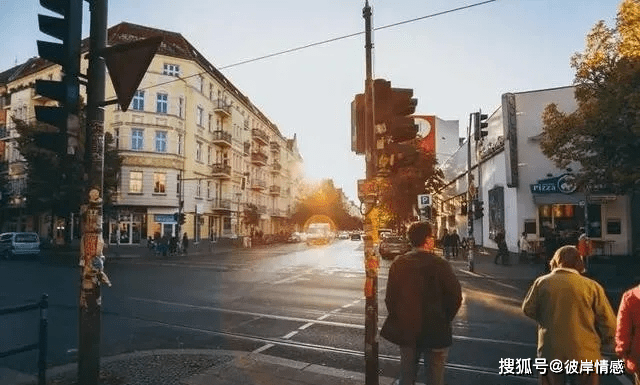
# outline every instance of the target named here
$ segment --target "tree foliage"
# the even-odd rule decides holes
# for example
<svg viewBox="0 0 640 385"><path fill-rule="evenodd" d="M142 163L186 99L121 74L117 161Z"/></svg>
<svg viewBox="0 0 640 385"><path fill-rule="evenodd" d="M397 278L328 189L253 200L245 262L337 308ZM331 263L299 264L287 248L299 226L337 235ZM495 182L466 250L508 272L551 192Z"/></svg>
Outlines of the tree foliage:
<svg viewBox="0 0 640 385"><path fill-rule="evenodd" d="M325 180L315 187L310 187L305 195L302 199L296 206L291 218L292 222L302 226L312 215L325 215L331 218L339 229L348 230L362 229L362 223L360 218L352 217L348 212L342 201L342 195L339 190L335 188L332 180Z"/></svg>
<svg viewBox="0 0 640 385"><path fill-rule="evenodd" d="M577 174L579 186L605 186L617 193L626 193L640 182L640 76L640 3L636 0L624 0L620 6L615 27L610 29L602 20L596 24L587 36L585 51L572 56L571 65L576 71L574 82L576 88L575 95L578 106L576 111L569 113L560 111L555 103L548 105L543 114L543 137L541 143L542 152L561 168L575 162L582 167Z"/></svg>
<svg viewBox="0 0 640 385"><path fill-rule="evenodd" d="M38 133L52 133L55 129L49 125L38 122L30 123L15 119L16 129L19 134L17 141L19 150L26 163L27 181L26 195L27 209L34 214L50 213L57 216L68 217L68 213L77 211L80 205L86 201L87 181L83 156L84 152L81 147L75 154L63 156L45 147ZM105 211L109 210L118 186L122 161L114 145L114 140L111 134L106 133L104 140L105 145L104 162L104 186L103 199L105 203ZM84 141L81 136L80 143Z"/></svg>
<svg viewBox="0 0 640 385"><path fill-rule="evenodd" d="M260 214L256 205L251 203L245 204L244 213L244 217L243 222L244 220L245 225L253 227L259 225L260 219Z"/></svg>
<svg viewBox="0 0 640 385"><path fill-rule="evenodd" d="M378 187L380 207L378 215L382 215L381 222L386 222L386 226L400 230L404 224L412 220L415 214L414 209L417 204L417 196L426 193L433 193L443 186L444 175L441 170L436 167L437 164L434 153L424 151L417 145L417 141L413 141L418 151L417 161L409 167L402 168L385 178L378 179Z"/></svg>

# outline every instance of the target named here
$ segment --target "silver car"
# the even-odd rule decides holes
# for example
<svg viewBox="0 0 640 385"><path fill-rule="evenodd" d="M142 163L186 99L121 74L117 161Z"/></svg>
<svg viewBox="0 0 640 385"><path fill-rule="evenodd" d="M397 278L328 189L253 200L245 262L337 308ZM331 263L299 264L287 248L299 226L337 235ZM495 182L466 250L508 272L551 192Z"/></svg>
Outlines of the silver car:
<svg viewBox="0 0 640 385"><path fill-rule="evenodd" d="M40 240L37 233L29 232L10 232L0 234L0 257L4 259L12 259L17 256L28 256L37 257L40 253Z"/></svg>

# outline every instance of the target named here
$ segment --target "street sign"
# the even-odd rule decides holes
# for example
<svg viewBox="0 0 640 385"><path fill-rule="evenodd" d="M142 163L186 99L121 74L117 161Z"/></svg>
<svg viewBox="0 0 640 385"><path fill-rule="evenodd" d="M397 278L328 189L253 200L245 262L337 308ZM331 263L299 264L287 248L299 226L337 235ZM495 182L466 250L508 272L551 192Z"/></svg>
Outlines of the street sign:
<svg viewBox="0 0 640 385"><path fill-rule="evenodd" d="M431 206L431 198L430 194L421 194L417 196L418 200L418 207L419 209L424 208L428 206Z"/></svg>

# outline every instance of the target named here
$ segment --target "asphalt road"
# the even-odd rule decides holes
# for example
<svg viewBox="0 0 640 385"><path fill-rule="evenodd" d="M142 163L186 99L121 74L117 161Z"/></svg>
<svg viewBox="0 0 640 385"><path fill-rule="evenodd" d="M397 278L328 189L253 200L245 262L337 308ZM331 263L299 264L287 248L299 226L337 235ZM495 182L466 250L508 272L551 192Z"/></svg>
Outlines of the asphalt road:
<svg viewBox="0 0 640 385"><path fill-rule="evenodd" d="M328 246L309 247L304 244L281 245L268 248L241 250L209 256L197 255L173 258L139 258L109 261L106 268L114 287L103 289L103 306L101 355L106 356L146 349L198 348L255 351L265 354L355 371L363 371L364 331L364 275L362 241L339 240ZM520 306L530 281L516 277L489 278L466 272L462 262L453 262L463 287L464 299L462 307L454 322L454 342L449 354L447 380L449 384L515 384L536 383L533 377L499 376L500 358L535 358L535 324L521 313ZM79 272L77 267L43 264L37 261L8 261L0 264L0 308L36 301L43 292L49 293L49 364L58 365L75 361L78 328L77 311ZM0 332L0 351L34 341L37 329L37 312L28 314L3 317ZM381 339L379 349L381 375L391 377L398 376L399 352L397 347ZM0 360L0 365L27 372L35 372L35 353L24 353ZM379 327L386 317L384 297L389 261L382 261L379 285ZM620 384L616 377L609 377L602 384Z"/></svg>

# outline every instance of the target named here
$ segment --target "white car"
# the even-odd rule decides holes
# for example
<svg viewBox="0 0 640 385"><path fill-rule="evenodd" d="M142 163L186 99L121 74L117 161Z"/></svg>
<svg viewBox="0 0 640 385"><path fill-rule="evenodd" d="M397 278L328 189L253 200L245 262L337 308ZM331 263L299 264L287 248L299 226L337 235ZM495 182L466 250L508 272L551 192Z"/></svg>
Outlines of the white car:
<svg viewBox="0 0 640 385"><path fill-rule="evenodd" d="M0 257L4 259L12 259L18 256L28 256L37 257L40 253L40 240L37 233L29 232L10 232L0 234Z"/></svg>

